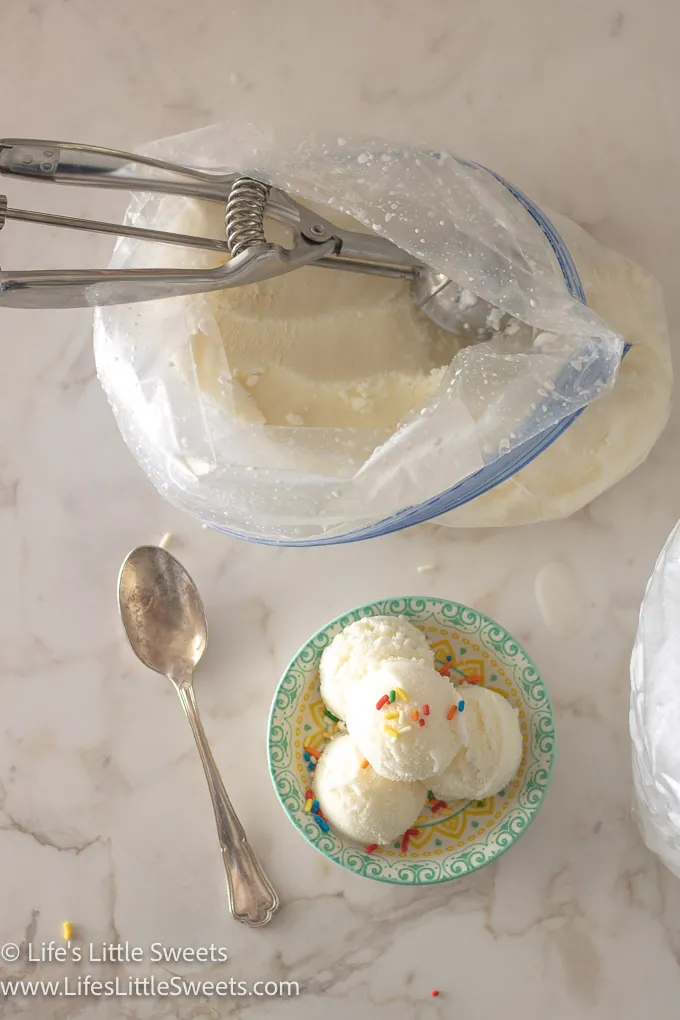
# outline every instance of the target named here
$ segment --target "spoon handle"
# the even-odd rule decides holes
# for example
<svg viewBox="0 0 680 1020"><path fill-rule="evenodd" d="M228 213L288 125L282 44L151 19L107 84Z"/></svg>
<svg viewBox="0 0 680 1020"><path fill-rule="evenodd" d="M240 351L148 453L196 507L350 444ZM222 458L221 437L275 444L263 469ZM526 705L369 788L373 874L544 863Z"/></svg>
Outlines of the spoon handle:
<svg viewBox="0 0 680 1020"><path fill-rule="evenodd" d="M229 904L230 911L235 919L251 927L259 927L270 921L279 904L279 899L247 840L245 832L236 814L225 789L200 719L191 679L174 680L181 702L192 729L201 759L211 796L226 873Z"/></svg>

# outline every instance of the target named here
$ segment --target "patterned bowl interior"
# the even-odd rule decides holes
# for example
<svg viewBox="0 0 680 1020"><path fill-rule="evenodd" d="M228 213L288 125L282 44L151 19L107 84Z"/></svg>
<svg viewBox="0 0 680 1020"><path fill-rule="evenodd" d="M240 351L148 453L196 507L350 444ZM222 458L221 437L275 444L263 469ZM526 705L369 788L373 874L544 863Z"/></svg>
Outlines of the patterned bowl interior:
<svg viewBox="0 0 680 1020"><path fill-rule="evenodd" d="M534 664L520 644L498 624L472 608L437 598L416 598L387 599L357 608L323 627L299 651L287 669L277 689L271 709L268 745L270 771L279 800L294 825L315 848L333 861L362 876L385 882L416 885L432 884L457 878L479 869L504 853L528 827L540 805L550 781L555 747L554 722L550 699ZM342 629L362 616L403 615L425 633L440 665L450 656L452 666L459 674L481 677L483 684L506 697L519 711L524 746L519 772L503 791L482 801L453 801L444 809L425 806L407 850L402 853L400 841L367 854L364 847L320 828L315 816L303 810L311 776L304 755L304 747L323 748L330 723L319 693L318 668L321 652Z"/></svg>

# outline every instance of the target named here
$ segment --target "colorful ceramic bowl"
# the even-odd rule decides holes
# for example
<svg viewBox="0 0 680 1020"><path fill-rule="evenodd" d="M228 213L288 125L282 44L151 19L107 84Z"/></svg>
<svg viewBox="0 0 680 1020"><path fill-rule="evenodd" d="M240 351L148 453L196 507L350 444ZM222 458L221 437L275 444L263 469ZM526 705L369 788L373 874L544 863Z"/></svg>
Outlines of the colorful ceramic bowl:
<svg viewBox="0 0 680 1020"><path fill-rule="evenodd" d="M393 598L360 607L322 627L298 652L283 675L273 701L269 724L268 747L270 770L277 795L288 817L308 841L329 859L362 876L380 881L405 885L429 885L462 877L490 863L511 847L533 820L549 785L554 760L555 734L551 703L537 669L520 644L497 623L471 608L439 598ZM419 831L402 853L400 840L369 853L362 847L320 827L314 814L303 811L311 776L304 756L306 747L322 750L326 742L324 733L332 726L319 693L318 666L322 651L344 627L362 617L398 614L406 617L426 634L440 665L450 656L451 665L461 675L481 677L484 685L508 698L519 712L524 745L520 768L515 778L498 795L478 801L456 801L434 812L428 803L414 827Z"/></svg>

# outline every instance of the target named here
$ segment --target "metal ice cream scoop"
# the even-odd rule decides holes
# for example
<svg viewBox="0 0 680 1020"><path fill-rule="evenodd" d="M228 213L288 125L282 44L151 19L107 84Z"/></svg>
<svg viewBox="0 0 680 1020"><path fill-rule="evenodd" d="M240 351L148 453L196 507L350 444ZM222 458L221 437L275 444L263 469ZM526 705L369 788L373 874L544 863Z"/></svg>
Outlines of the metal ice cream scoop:
<svg viewBox="0 0 680 1020"><path fill-rule="evenodd" d="M7 220L19 220L212 250L232 256L225 265L209 270L165 269L84 270L0 272L0 305L28 308L61 308L121 304L218 290L263 281L307 265L411 280L413 300L435 323L446 330L471 336L469 307L461 297L464 290L389 241L376 235L342 229L305 207L283 191L251 177L207 171L105 148L33 139L0 139L0 173L27 180L181 195L221 203L225 208L226 241L8 207L7 197L0 196L0 230ZM266 241L264 217L286 224L294 236L292 249ZM485 324L492 306L478 298L474 310L474 338L484 340Z"/></svg>
<svg viewBox="0 0 680 1020"><path fill-rule="evenodd" d="M125 631L135 654L149 668L168 677L176 689L194 735L211 795L226 874L230 910L235 919L252 927L262 926L270 921L279 904L278 897L248 842L243 828L232 806L221 778L200 719L193 689L193 672L204 652L207 642L207 623L199 594L193 581L181 564L166 550L153 546L141 546L132 551L122 565L118 585L119 606Z"/></svg>

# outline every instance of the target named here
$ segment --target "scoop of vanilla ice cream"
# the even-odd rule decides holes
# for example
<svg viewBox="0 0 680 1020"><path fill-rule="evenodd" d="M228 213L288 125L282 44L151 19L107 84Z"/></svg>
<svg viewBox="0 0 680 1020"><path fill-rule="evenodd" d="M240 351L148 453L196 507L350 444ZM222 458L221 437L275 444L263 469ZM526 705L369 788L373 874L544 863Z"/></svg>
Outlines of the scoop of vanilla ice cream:
<svg viewBox="0 0 680 1020"><path fill-rule="evenodd" d="M384 844L389 843L411 826L420 813L426 799L426 786L418 782L405 783L394 782L379 775L370 766L362 768L364 756L349 735L342 735L330 741L318 762L314 775L313 788L325 817L330 825L344 835L360 842Z"/></svg>
<svg viewBox="0 0 680 1020"><path fill-rule="evenodd" d="M418 659L397 659L380 664L351 690L346 717L347 728L361 752L378 774L396 781L424 780L446 769L462 745L463 729L457 712L452 721L447 718L450 708L459 701L457 689L430 664ZM395 700L376 709L381 697L395 690ZM398 693L403 692L405 700Z"/></svg>
<svg viewBox="0 0 680 1020"><path fill-rule="evenodd" d="M517 710L501 695L484 687L461 686L457 691L465 702L464 721L467 732L467 743L457 753L448 767L430 783L433 794L444 800L460 799L479 799L495 794L507 784L517 771L522 754L522 737Z"/></svg>
<svg viewBox="0 0 680 1020"><path fill-rule="evenodd" d="M383 661L398 658L419 660L432 666L434 661L433 653L424 634L403 617L376 616L363 618L351 624L338 634L324 651L320 663L320 689L322 698L331 712L344 720L346 716L348 694L354 684L376 668Z"/></svg>

